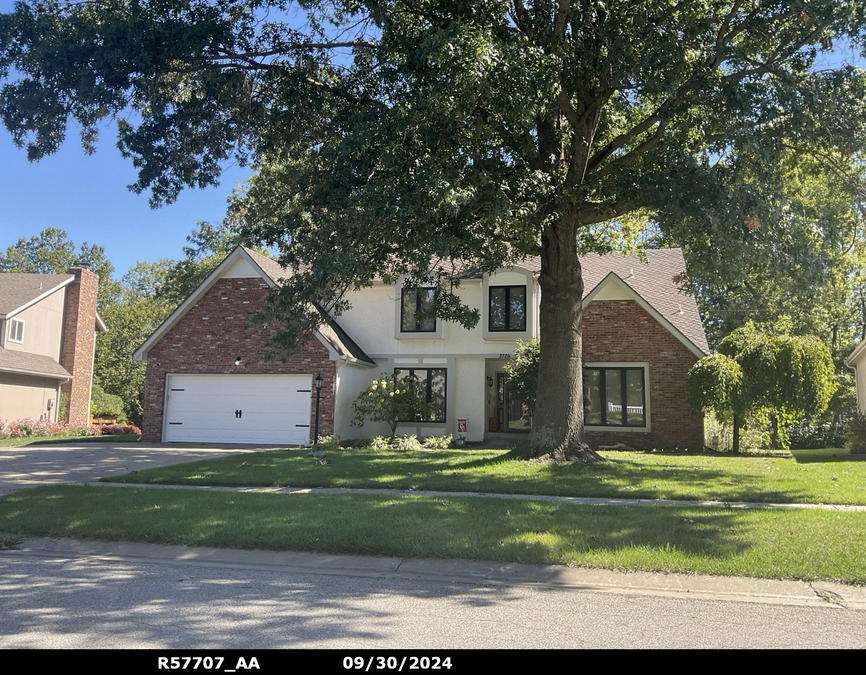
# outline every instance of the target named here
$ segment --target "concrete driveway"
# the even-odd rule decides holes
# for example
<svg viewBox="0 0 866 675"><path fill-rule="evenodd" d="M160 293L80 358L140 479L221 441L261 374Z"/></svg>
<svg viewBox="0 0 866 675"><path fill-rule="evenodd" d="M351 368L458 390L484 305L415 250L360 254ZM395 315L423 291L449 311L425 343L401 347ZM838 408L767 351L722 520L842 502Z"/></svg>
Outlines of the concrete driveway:
<svg viewBox="0 0 866 675"><path fill-rule="evenodd" d="M0 495L23 489L49 484L79 484L96 481L103 476L117 475L132 471L241 453L257 452L267 448L256 446L171 444L146 444L134 442L110 443L111 442L94 443L30 445L17 447L0 447Z"/></svg>

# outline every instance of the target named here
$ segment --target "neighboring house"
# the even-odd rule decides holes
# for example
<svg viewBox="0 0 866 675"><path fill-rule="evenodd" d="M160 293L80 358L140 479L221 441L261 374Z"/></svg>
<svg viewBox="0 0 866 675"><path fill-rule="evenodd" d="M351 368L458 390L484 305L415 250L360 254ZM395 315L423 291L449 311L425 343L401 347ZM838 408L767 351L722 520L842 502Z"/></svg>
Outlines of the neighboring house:
<svg viewBox="0 0 866 675"><path fill-rule="evenodd" d="M866 414L866 340L859 343L845 361L846 365L855 371L855 380L857 403L858 409L861 414Z"/></svg>
<svg viewBox="0 0 866 675"><path fill-rule="evenodd" d="M57 421L61 391L67 394L69 402L69 423L88 425L96 331L106 331L105 326L97 313L98 276L84 267L73 267L65 274L0 273L0 418L9 421L26 418Z"/></svg>
<svg viewBox="0 0 866 675"><path fill-rule="evenodd" d="M432 410L427 421L402 424L398 431L422 436L451 434L480 442L488 433L520 433L529 430L529 410L510 396L502 369L520 340L538 337L539 261L536 257L492 275L468 275L456 291L466 304L481 311L481 322L471 330L437 319L420 319L420 310L433 299L433 288L404 293L401 286L378 283L350 294L351 309L309 335L301 351L289 359L267 362L260 359L275 328L248 324L266 296L287 274L275 261L240 246L197 288L132 356L147 363L143 433L145 441L207 441L306 444L312 440L316 405L315 378L321 374L319 435L335 433L345 438L389 433L385 423L368 423L362 430L351 426L353 400L384 372L415 376L426 392ZM709 351L695 301L678 289L685 267L680 249L646 251L648 265L634 256L582 256L586 289L583 336L587 439L592 444L622 442L635 447L703 447L703 418L691 412L687 399L687 370Z"/></svg>

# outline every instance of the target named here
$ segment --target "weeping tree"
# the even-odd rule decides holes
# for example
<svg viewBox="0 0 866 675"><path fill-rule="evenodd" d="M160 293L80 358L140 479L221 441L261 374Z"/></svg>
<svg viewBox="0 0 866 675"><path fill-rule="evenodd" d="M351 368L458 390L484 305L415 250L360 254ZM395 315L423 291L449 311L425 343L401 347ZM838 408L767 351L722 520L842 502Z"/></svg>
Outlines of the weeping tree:
<svg viewBox="0 0 866 675"><path fill-rule="evenodd" d="M772 424L782 446L787 447L785 426L799 420L812 421L825 410L837 387L832 358L826 345L816 338L805 336L771 336L757 332L753 324L749 323L722 339L716 353L703 358L692 367L689 374L690 401L695 411L714 412L721 417L731 416L733 420L733 452L739 453L739 433L741 424L748 416L755 416L764 423Z"/></svg>
<svg viewBox="0 0 866 675"><path fill-rule="evenodd" d="M652 214L670 240L707 254L706 264L723 266L731 255L766 256L783 272L791 252L774 244L791 239L784 208L760 182L744 180L744 166L776 166L779 153L856 155L864 146L866 84L857 67L815 70L816 59L838 44L860 44L866 32L863 5L832 0L531 0L328 0L104 0L75 3L33 0L0 17L0 118L33 161L57 150L71 121L80 131L83 148L90 153L102 123L117 121L119 150L140 170L134 191L149 191L154 205L173 200L184 187L215 184L225 160L252 164L257 173L231 209L249 243L270 246L294 273L262 317L285 327L277 338L288 344L321 320L310 301L336 314L347 309L346 292L380 279L439 289L431 313L468 327L479 321L479 310L464 304L453 290L468 267L490 273L527 255L541 256L540 359L535 419L540 452L554 458L598 459L583 442L581 343L583 278L577 248L610 251L633 213Z"/></svg>

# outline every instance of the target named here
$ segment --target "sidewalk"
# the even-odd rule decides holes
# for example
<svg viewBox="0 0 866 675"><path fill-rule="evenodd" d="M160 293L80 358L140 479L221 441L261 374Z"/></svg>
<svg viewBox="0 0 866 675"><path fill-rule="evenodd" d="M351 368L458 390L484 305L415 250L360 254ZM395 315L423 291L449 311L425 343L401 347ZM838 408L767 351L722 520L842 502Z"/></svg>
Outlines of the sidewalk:
<svg viewBox="0 0 866 675"><path fill-rule="evenodd" d="M866 588L829 582L780 581L739 577L717 577L705 575L633 572L455 559L405 559L389 557L349 556L295 552L202 548L121 542L107 542L36 538L25 540L11 549L0 550L0 557L19 556L58 559L92 559L108 564L128 562L190 566L204 568L228 568L272 571L289 574L310 574L334 576L416 579L476 585L529 585L571 590L680 597L860 610L866 610Z"/></svg>
<svg viewBox="0 0 866 675"><path fill-rule="evenodd" d="M92 486L166 489L185 489L213 491L282 493L287 494L370 494L391 495L408 494L435 497L453 497L512 499L584 505L613 506L665 506L685 508L700 507L731 509L774 509L787 510L810 509L846 512L866 512L866 505L845 505L798 503L735 502L650 499L595 498L562 496L454 491L408 490L376 488L305 488L229 487L95 482L87 485Z"/></svg>

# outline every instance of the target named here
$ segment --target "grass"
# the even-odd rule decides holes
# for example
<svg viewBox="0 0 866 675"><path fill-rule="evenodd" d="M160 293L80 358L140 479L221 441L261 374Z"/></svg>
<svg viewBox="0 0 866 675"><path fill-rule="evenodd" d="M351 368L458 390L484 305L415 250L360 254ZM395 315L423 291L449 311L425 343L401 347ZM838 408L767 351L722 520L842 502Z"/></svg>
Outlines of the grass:
<svg viewBox="0 0 866 675"><path fill-rule="evenodd" d="M824 579L866 584L866 514L819 511L734 510L661 507L601 507L477 498L444 499L414 495L300 495L214 492L168 489L59 486L22 491L0 498L0 528L9 538L29 536L62 537L184 545L412 557L461 558L642 570L737 575L769 578Z"/></svg>
<svg viewBox="0 0 866 675"><path fill-rule="evenodd" d="M0 447L15 447L31 445L82 443L126 442L135 441L141 436L138 434L121 434L119 435L81 436L77 437L25 437L0 439Z"/></svg>
<svg viewBox="0 0 866 675"><path fill-rule="evenodd" d="M116 482L191 485L266 487L271 486L369 488L381 488L561 495L566 496L798 503L866 504L866 461L846 461L850 456L845 450L835 449L794 451L794 458L741 457L684 453L607 452L605 463L590 465L572 463L560 465L527 461L506 450L429 450L414 452L357 449L328 452L328 464L319 464L303 450L282 450L232 456L147 470L103 480Z"/></svg>

